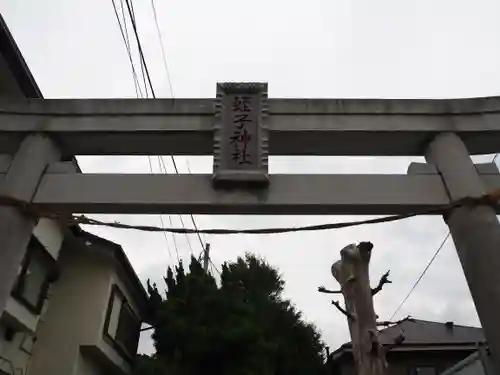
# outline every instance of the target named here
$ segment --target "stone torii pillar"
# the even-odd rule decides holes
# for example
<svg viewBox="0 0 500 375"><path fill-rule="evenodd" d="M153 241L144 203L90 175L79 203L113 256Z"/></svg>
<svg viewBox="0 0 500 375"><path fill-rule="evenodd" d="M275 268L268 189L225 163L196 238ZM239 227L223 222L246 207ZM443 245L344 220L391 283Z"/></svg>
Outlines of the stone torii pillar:
<svg viewBox="0 0 500 375"><path fill-rule="evenodd" d="M13 199L28 203L32 200L41 179L49 163L60 159L60 155L58 149L51 139L41 134L32 134L25 138L13 159L4 180L0 194L5 199ZM20 265L26 253L26 249L36 223L35 218L26 216L19 208L0 205L0 237L2 241L0 255L0 316L2 315L18 274Z"/></svg>
<svg viewBox="0 0 500 375"><path fill-rule="evenodd" d="M444 218L450 230L480 320L497 369L500 369L500 292L500 226L494 208L487 205L473 207L463 206L454 209ZM451 133L444 133L439 135L429 144L426 155L427 162L434 164L442 178L451 201L466 197L479 197L487 192L466 147L458 135Z"/></svg>

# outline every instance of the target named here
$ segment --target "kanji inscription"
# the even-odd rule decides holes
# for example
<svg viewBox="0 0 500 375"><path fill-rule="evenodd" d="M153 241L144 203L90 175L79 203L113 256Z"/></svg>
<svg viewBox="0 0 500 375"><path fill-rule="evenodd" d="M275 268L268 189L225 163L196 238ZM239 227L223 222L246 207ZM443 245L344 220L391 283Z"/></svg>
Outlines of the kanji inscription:
<svg viewBox="0 0 500 375"><path fill-rule="evenodd" d="M267 84L236 84L219 84L216 106L216 115L217 121L215 129L214 181L230 181L267 182L267 129L264 124L267 111Z"/></svg>
<svg viewBox="0 0 500 375"><path fill-rule="evenodd" d="M250 167L255 164L256 147L256 127L255 108L255 98L248 95L231 95L231 130L229 134L229 142L231 146L231 156L232 166L237 168L246 166Z"/></svg>

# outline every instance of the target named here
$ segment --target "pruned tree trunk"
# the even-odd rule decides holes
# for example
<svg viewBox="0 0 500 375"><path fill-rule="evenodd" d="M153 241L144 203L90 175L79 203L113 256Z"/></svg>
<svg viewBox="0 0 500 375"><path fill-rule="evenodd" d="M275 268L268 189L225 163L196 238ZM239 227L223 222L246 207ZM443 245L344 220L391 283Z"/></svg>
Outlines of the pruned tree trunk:
<svg viewBox="0 0 500 375"><path fill-rule="evenodd" d="M354 359L356 363L358 375L384 375L387 365L383 349L378 339L376 316L374 310L372 292L369 279L369 263L373 244L362 241L359 245L351 244L341 250L341 260L333 264L331 269L332 274L341 286L341 290L345 300L347 316L352 343Z"/></svg>

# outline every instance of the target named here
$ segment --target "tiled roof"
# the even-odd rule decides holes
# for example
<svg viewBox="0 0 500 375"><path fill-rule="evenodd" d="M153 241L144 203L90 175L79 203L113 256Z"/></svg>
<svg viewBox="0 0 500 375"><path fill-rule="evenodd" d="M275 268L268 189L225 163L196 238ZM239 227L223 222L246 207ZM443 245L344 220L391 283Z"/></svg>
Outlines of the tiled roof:
<svg viewBox="0 0 500 375"><path fill-rule="evenodd" d="M393 326L380 331L379 336L382 344L388 344L393 343L395 338L400 334L404 334L405 338L404 345L439 344L455 344L485 342L483 331L481 328L476 327L456 325L452 322L446 323L435 322L415 319L414 321L409 320L405 321L398 326Z"/></svg>
<svg viewBox="0 0 500 375"><path fill-rule="evenodd" d="M382 345L388 345L393 344L395 340L399 335L403 334L405 339L399 347L402 349L405 347L410 348L415 346L436 345L447 345L452 346L469 345L474 345L478 343L485 343L485 339L482 328L468 326L456 325L452 322L444 323L412 319L379 331L379 338ZM347 342L331 354L333 359L342 355L343 352L350 351L351 346L351 342Z"/></svg>

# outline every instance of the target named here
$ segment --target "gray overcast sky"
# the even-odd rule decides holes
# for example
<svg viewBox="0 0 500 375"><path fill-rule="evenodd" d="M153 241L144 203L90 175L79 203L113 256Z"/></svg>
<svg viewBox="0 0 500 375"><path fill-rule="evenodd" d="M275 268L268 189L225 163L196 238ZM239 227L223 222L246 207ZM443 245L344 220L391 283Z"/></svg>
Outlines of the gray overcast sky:
<svg viewBox="0 0 500 375"><path fill-rule="evenodd" d="M412 1L390 0L255 0L248 2L229 0L156 0L156 6L163 36L175 97L214 97L216 81L269 81L270 97L346 97L396 98L425 97L437 98L498 95L500 90L500 22L500 2L493 0L424 0ZM286 294L322 332L324 340L334 349L348 339L347 325L343 316L331 307L329 298L316 292L318 285L337 286L329 272L331 263L339 257L339 250L348 243L370 239L375 245L371 270L373 283L389 268L393 282L375 300L379 317L388 318L405 295L447 233L441 218L420 217L395 223L325 232L271 236L205 237L212 245L212 258L216 264L233 259L247 251L261 254L281 271L287 283ZM0 0L0 9L41 89L47 98L99 98L135 96L130 67L110 0ZM451 320L463 324L479 324L453 245L450 240L399 315L432 320ZM270 169L274 173L405 173L411 158L365 158L271 157ZM168 237L168 247L162 235L93 228L97 234L122 244L134 267L143 280L150 277L159 281L166 267L174 262L173 238ZM158 97L171 97L149 0L134 0L137 22ZM348 219L344 217L291 217L195 216L200 227L244 227L298 225ZM79 157L84 172L149 173L148 159L143 157ZM188 161L193 173L211 172L211 157L177 158L182 172L186 174ZM158 216L117 216L106 217L129 223L159 224ZM177 237L181 258L188 259L190 251L185 235ZM140 349L151 353L151 340L143 336ZM197 254L202 249L193 235L189 241ZM491 160L491 156L476 158L482 161ZM175 226L179 218L172 216Z"/></svg>

